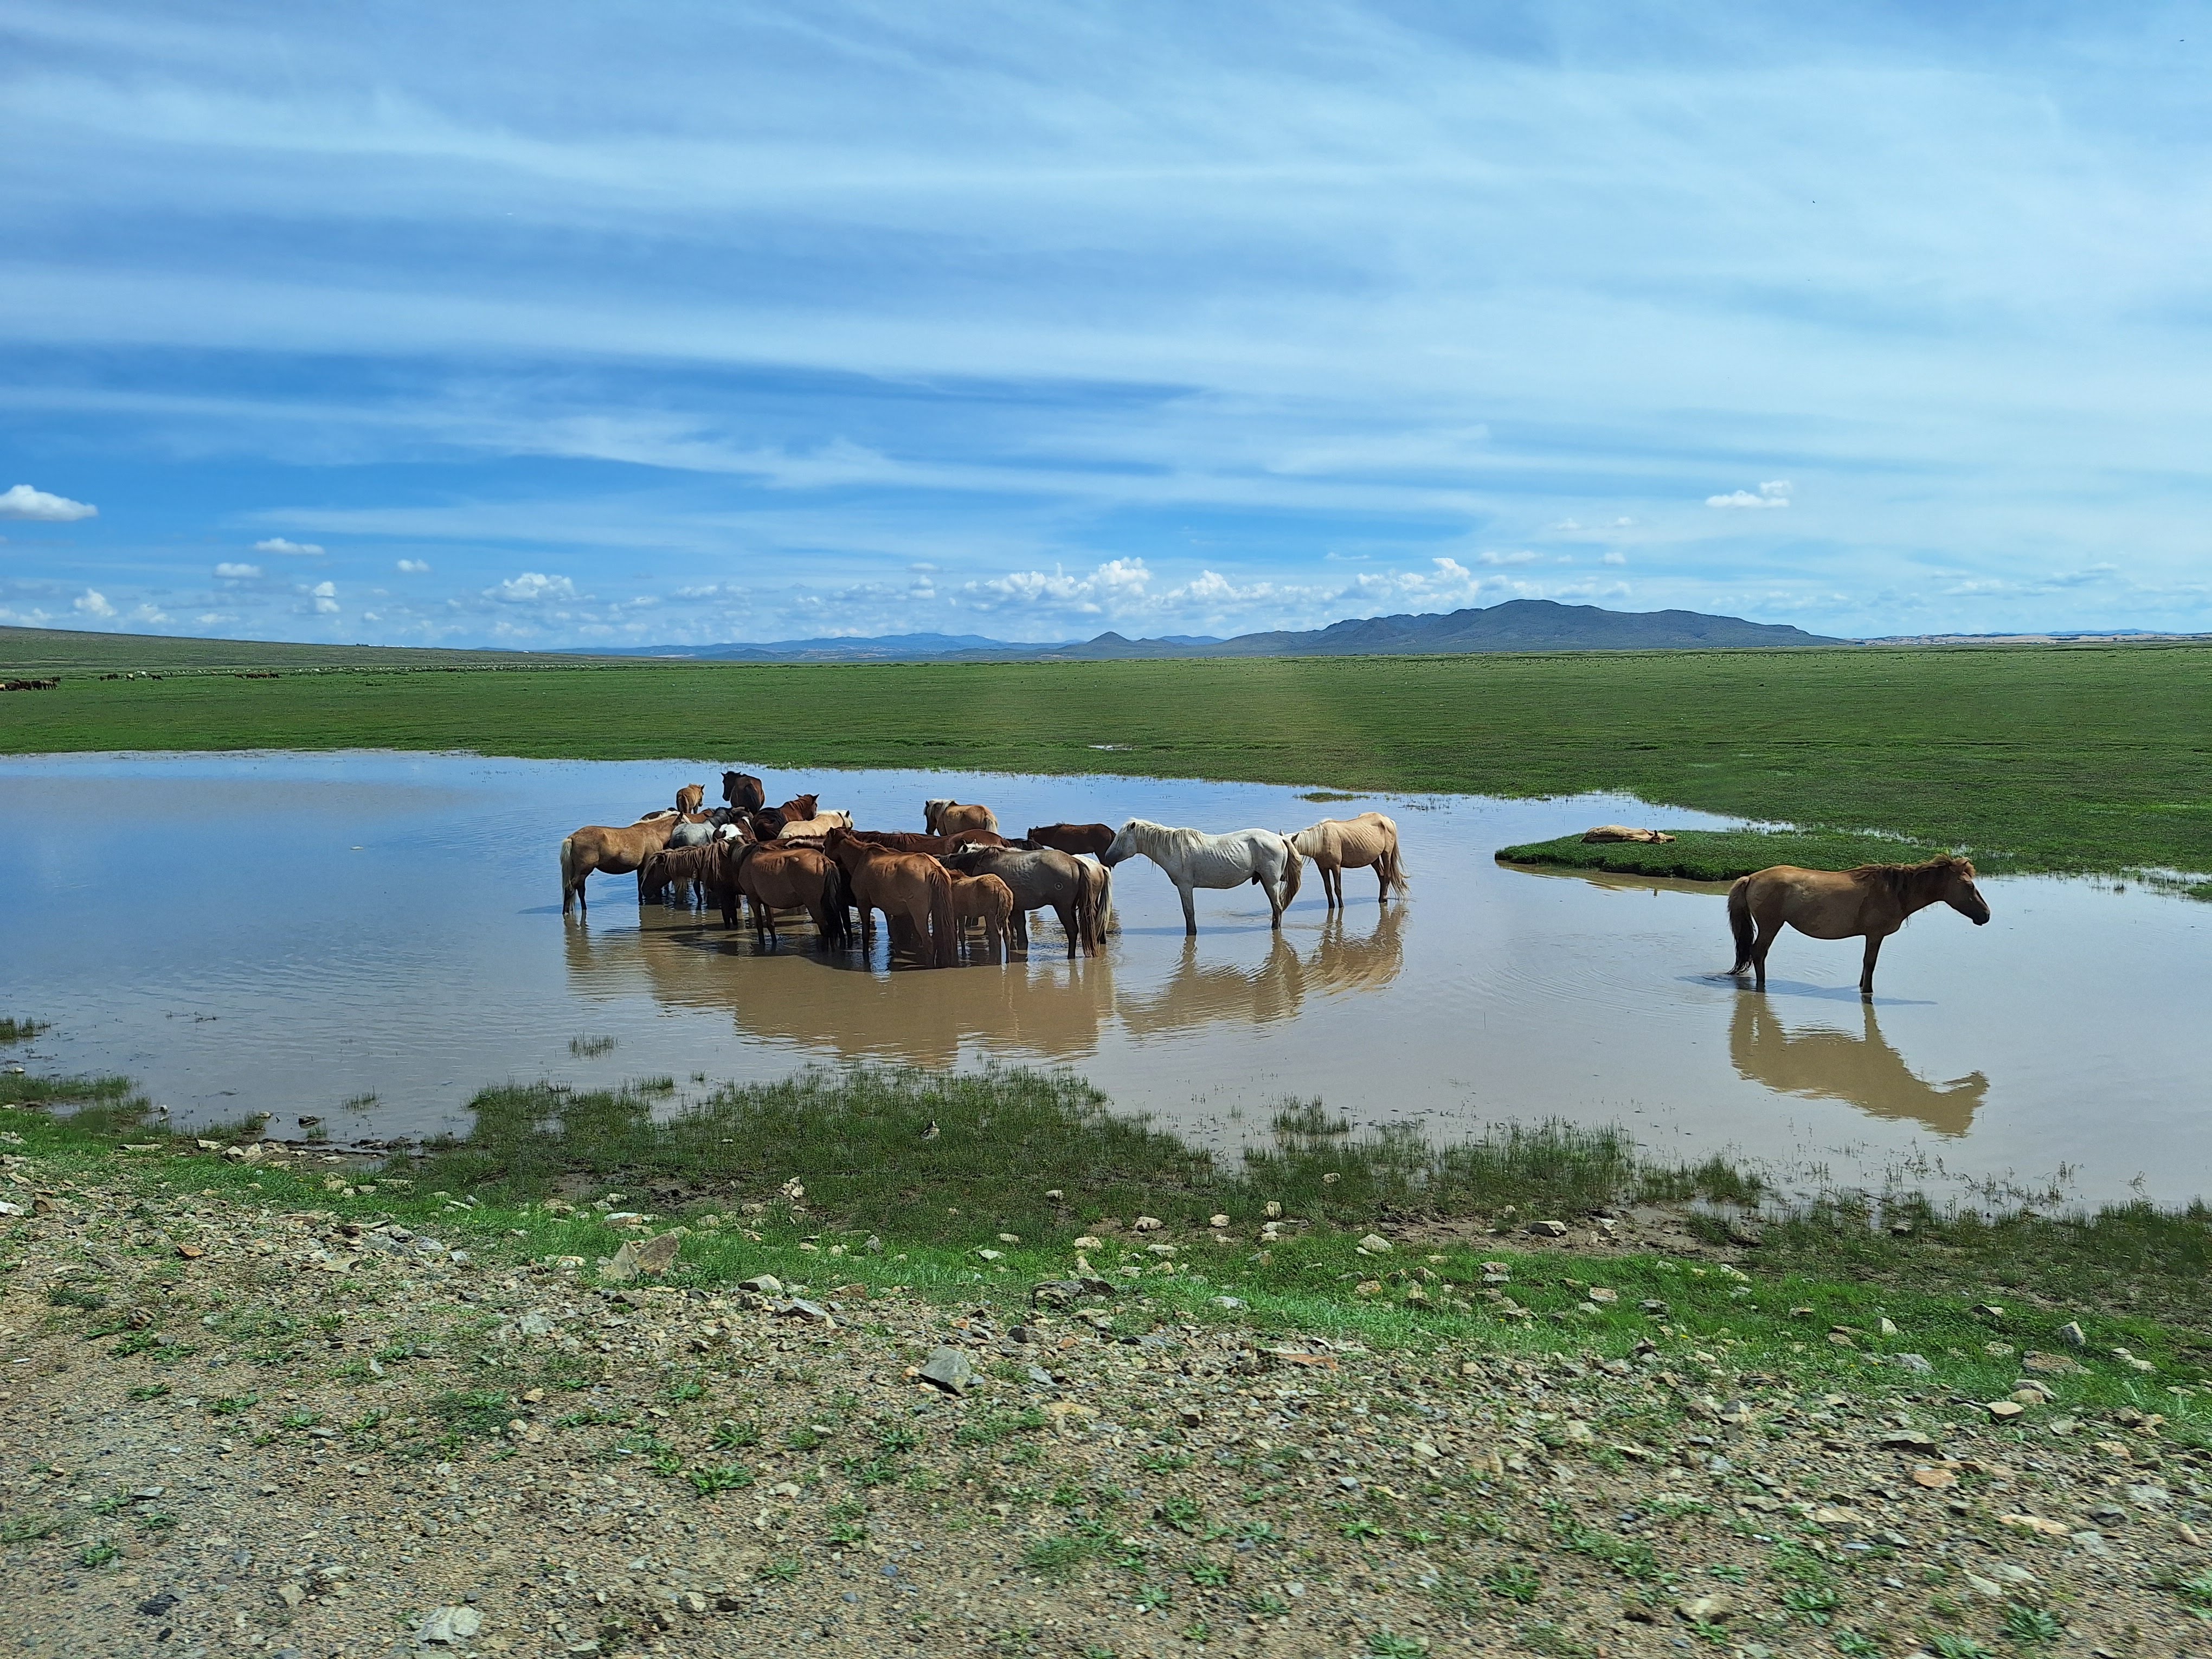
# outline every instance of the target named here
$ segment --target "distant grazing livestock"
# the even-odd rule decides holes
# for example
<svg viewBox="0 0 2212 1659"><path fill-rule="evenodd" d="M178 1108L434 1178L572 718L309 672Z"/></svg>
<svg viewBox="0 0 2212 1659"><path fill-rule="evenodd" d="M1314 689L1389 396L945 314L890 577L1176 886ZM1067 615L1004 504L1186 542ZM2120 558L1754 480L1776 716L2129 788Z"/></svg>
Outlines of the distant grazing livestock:
<svg viewBox="0 0 2212 1659"><path fill-rule="evenodd" d="M1346 868L1374 867L1378 878L1378 902L1386 902L1394 892L1403 897L1408 886L1400 858L1398 829L1394 820L1378 812L1368 811L1349 820L1326 819L1286 837L1295 850L1315 864L1322 877L1328 908L1343 908L1341 871Z"/></svg>
<svg viewBox="0 0 2212 1659"><path fill-rule="evenodd" d="M1148 857L1170 875L1181 897L1188 935L1197 933L1193 896L1195 888L1229 889L1249 882L1261 887L1271 907L1271 927L1279 930L1282 913L1294 899L1300 884L1303 859L1284 836L1256 828L1216 836L1191 828L1169 827L1137 817L1127 821L1100 861L1109 868L1138 854Z"/></svg>
<svg viewBox="0 0 2212 1659"><path fill-rule="evenodd" d="M1785 924L1816 939L1833 940L1863 935L1867 940L1859 988L1863 997L1870 999L1876 959L1884 939L1897 932L1911 915L1938 902L1947 903L1979 927L1990 920L1990 908L1977 889L1975 867L1968 860L1944 854L1919 865L1869 865L1838 872L1784 866L1771 867L1737 879L1729 893L1728 909L1737 955L1730 976L1754 971L1756 990L1765 989L1765 963L1771 944Z"/></svg>

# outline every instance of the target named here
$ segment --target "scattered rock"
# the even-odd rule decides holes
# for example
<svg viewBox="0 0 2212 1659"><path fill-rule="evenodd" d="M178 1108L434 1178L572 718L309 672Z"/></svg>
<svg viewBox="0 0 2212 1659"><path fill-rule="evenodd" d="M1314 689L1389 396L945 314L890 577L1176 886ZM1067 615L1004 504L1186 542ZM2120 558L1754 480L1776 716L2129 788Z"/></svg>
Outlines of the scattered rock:
<svg viewBox="0 0 2212 1659"><path fill-rule="evenodd" d="M1565 1223L1558 1220L1537 1220L1527 1224L1526 1231L1532 1235L1556 1239L1566 1237L1569 1230Z"/></svg>
<svg viewBox="0 0 2212 1659"><path fill-rule="evenodd" d="M948 1346L940 1346L932 1350L918 1372L920 1378L951 1395L963 1395L975 1382L978 1373L968 1353L963 1349Z"/></svg>
<svg viewBox="0 0 2212 1659"><path fill-rule="evenodd" d="M1992 1419L2001 1423L2020 1418L2024 1413L2027 1407L2017 1400L2008 1399L1987 1403L1984 1408Z"/></svg>
<svg viewBox="0 0 2212 1659"><path fill-rule="evenodd" d="M1358 1249L1370 1254L1381 1254L1392 1252L1394 1247L1390 1242L1374 1233L1370 1232L1358 1241Z"/></svg>
<svg viewBox="0 0 2212 1659"><path fill-rule="evenodd" d="M483 1626L483 1616L473 1607L464 1605L440 1607L424 1618L414 1634L417 1644L453 1646L470 1640L477 1636Z"/></svg>
<svg viewBox="0 0 2212 1659"><path fill-rule="evenodd" d="M625 1244L623 1250L631 1252L638 1273L656 1275L665 1273L677 1261L684 1233L682 1230L674 1230L633 1244Z"/></svg>
<svg viewBox="0 0 2212 1659"><path fill-rule="evenodd" d="M2070 1357L2052 1353L2029 1352L2022 1357L2021 1364L2026 1370L2048 1375L2077 1375L2083 1373L2084 1368Z"/></svg>
<svg viewBox="0 0 2212 1659"><path fill-rule="evenodd" d="M784 1292L784 1287L781 1281L773 1275L763 1274L740 1281L738 1289L757 1295L781 1297Z"/></svg>
<svg viewBox="0 0 2212 1659"><path fill-rule="evenodd" d="M2062 1340L2073 1346L2087 1346L2087 1338L2082 1328L2077 1322L2068 1322L2058 1328L2057 1334Z"/></svg>

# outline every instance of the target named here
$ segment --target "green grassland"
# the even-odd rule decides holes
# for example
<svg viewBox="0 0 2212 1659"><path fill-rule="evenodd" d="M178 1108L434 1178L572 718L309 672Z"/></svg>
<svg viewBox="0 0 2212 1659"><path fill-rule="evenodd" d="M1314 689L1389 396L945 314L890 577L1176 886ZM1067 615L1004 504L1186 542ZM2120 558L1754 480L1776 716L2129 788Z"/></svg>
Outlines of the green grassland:
<svg viewBox="0 0 2212 1659"><path fill-rule="evenodd" d="M597 1211L641 1207L690 1228L672 1283L717 1287L758 1272L906 1287L933 1300L1023 1310L1030 1284L1065 1275L1086 1231L1109 1234L1090 1258L1158 1319L1355 1336L1382 1350L1460 1346L1625 1355L1646 1340L1718 1348L1805 1389L1948 1390L1960 1403L2003 1397L2018 1372L2017 1347L2057 1347L2068 1319L2083 1326L2082 1372L2062 1382L2069 1407L2137 1406L2165 1413L2178 1446L2212 1442L2212 1408L2168 1387L2201 1384L2212 1352L2211 1217L2130 1206L2070 1221L2023 1215L1999 1224L1916 1212L1905 1236L1834 1207L1772 1225L1740 1270L1640 1253L1538 1253L1516 1246L1528 1217L1576 1218L1630 1199L1744 1188L1722 1165L1688 1171L1646 1166L1619 1135L1551 1127L1429 1152L1353 1138L1309 1109L1286 1113L1276 1152L1232 1169L1146 1127L1103 1123L1082 1085L1014 1072L962 1077L860 1070L714 1094L672 1109L662 1091L493 1090L478 1100L476 1132L417 1162L280 1167L220 1156L228 1132L172 1136L149 1127L126 1085L0 1079L0 1127L47 1182L124 1178L154 1191L358 1218L396 1217L499 1262L605 1260L622 1240ZM1177 1248L1169 1266L1127 1230L1139 1212L1160 1218ZM1484 1262L1510 1263L1512 1308L1483 1298ZM1280 1239L1255 1249L1255 1230L1270 1200L1294 1218ZM1406 1241L1387 1255L1362 1253L1360 1237L1378 1224ZM68 1118L7 1103L32 1096L81 1106ZM1601 1309L1581 1294L1594 1272L1620 1298ZM1227 1212L1229 1249L1210 1240L1212 1211ZM1933 1367L1918 1377L1892 1357L1909 1351ZM0 1227L0 1273L15 1265L8 1230ZM1423 1220L1452 1222L1418 1247ZM2118 1347L2151 1364L2147 1375L2114 1355Z"/></svg>
<svg viewBox="0 0 2212 1659"><path fill-rule="evenodd" d="M1503 862L1706 882L1731 881L1741 875L1782 864L1819 869L1846 869L1865 864L1918 861L1942 849L1929 845L1871 835L1746 830L1723 831L1680 830L1668 843L1585 842L1578 834L1501 848L1496 855Z"/></svg>
<svg viewBox="0 0 2212 1659"><path fill-rule="evenodd" d="M772 665L458 657L414 672L410 653L324 648L271 679L161 658L177 641L82 646L83 668L52 654L35 664L0 633L0 672L61 672L59 689L0 696L0 752L378 746L545 757L738 759L785 775L861 767L1217 778L1390 793L1463 792L1524 797L1595 791L1848 836L1871 830L1922 846L1964 849L1990 872L2212 868L2212 647L2189 645L1616 653L1114 663ZM165 678L105 680L137 653Z"/></svg>

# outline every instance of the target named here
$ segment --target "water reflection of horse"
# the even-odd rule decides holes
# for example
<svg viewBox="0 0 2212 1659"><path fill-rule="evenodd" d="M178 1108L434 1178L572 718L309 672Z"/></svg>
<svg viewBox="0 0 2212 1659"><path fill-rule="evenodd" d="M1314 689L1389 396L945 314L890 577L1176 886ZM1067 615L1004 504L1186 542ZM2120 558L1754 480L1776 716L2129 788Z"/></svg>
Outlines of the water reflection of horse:
<svg viewBox="0 0 2212 1659"><path fill-rule="evenodd" d="M1269 951L1255 968L1201 961L1195 941L1186 937L1177 964L1164 983L1146 995L1123 995L1116 1008L1130 1031L1149 1036L1185 1031L1217 1022L1263 1024L1298 1016L1308 994L1380 990L1395 980L1402 966L1404 912L1394 908L1382 913L1371 931L1350 934L1340 914L1328 918L1314 951L1303 957L1283 936L1273 936Z"/></svg>
<svg viewBox="0 0 2212 1659"><path fill-rule="evenodd" d="M1780 1092L1807 1097L1843 1100L1881 1119L1915 1119L1940 1135L1965 1135L1984 1097L1989 1083L1979 1071L1943 1084L1933 1084L1916 1074L1881 1034L1872 1004L1863 1002L1863 1028L1861 1033L1818 1027L1792 1033L1765 999L1751 995L1739 1000L1730 1028L1730 1058L1741 1077Z"/></svg>
<svg viewBox="0 0 2212 1659"><path fill-rule="evenodd" d="M571 988L581 999L603 1000L647 988L662 1006L726 1012L743 1038L826 1059L882 1060L945 1068L973 1056L973 1048L1053 1062L1077 1061L1095 1054L1115 1000L1110 958L1053 959L998 972L882 975L854 958L759 949L750 939L681 919L653 915L643 930L596 934L569 929L566 957Z"/></svg>

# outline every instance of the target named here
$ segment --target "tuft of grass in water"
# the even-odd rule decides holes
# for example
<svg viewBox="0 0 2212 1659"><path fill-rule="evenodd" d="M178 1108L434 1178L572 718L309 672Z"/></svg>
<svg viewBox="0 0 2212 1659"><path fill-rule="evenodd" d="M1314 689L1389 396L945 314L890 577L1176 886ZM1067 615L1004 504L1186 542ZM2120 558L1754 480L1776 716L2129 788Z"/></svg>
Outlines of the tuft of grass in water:
<svg viewBox="0 0 2212 1659"><path fill-rule="evenodd" d="M371 1109L379 1104L379 1096L373 1091L355 1095L347 1098L341 1103L341 1109L351 1111L361 1111Z"/></svg>
<svg viewBox="0 0 2212 1659"><path fill-rule="evenodd" d="M610 1034L591 1036L577 1036L570 1040L568 1046L571 1055L579 1058L594 1058L612 1052L617 1045L617 1040Z"/></svg>
<svg viewBox="0 0 2212 1659"><path fill-rule="evenodd" d="M1670 831L1676 838L1669 843L1584 842L1579 834L1501 848L1495 855L1499 862L1699 881L1723 882L1781 864L1838 871L1870 864L1919 862L1947 849L1875 834L1748 830L1705 830L1686 829Z"/></svg>
<svg viewBox="0 0 2212 1659"><path fill-rule="evenodd" d="M1300 793L1297 799L1316 803L1344 802L1362 799L1358 793L1327 789L1316 789Z"/></svg>
<svg viewBox="0 0 2212 1659"><path fill-rule="evenodd" d="M49 1024L29 1019L20 1020L11 1018L0 1018L0 1045L27 1042L49 1028Z"/></svg>

